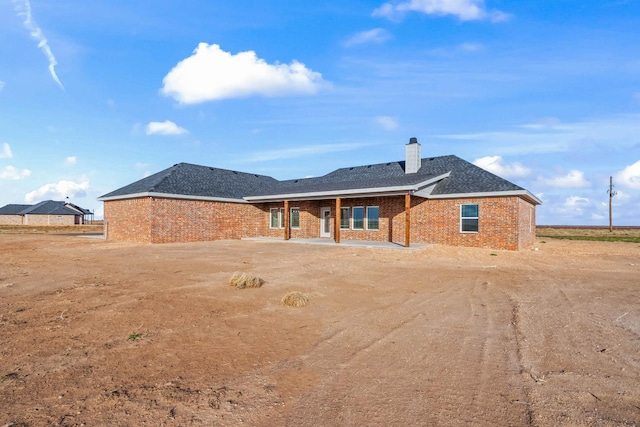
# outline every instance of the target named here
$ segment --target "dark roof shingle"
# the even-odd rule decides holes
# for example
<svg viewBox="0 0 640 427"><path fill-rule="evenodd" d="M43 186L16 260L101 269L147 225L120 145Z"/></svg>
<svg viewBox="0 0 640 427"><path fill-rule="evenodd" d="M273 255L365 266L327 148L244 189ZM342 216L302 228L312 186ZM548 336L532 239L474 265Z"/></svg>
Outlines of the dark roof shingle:
<svg viewBox="0 0 640 427"><path fill-rule="evenodd" d="M241 200L243 196L253 191L260 191L273 185L278 181L273 178L266 176L185 163L181 163L104 195L99 199L138 194L152 193L232 199L237 199Z"/></svg>
<svg viewBox="0 0 640 427"><path fill-rule="evenodd" d="M99 197L100 200L155 193L171 195L193 196L231 199L256 198L281 195L303 194L389 188L407 186L414 186L444 175L449 175L438 182L432 190L431 195L448 195L478 193L511 192L529 193L524 189L514 184L454 155L421 159L421 168L414 174L405 174L405 161L400 161L353 167L341 168L320 177L279 181L271 177L185 163L181 163Z"/></svg>

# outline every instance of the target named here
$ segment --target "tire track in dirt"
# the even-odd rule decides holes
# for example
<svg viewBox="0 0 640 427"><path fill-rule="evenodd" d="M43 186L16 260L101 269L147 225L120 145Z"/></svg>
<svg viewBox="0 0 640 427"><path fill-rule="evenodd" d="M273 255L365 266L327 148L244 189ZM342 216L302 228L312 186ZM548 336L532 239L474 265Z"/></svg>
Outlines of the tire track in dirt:
<svg viewBox="0 0 640 427"><path fill-rule="evenodd" d="M530 423L531 417L528 406L520 404L528 399L522 383L515 336L510 321L510 309L504 314L503 307L511 304L507 294L493 289L482 273L474 283L437 288L411 295L400 303L367 311L358 311L340 323L302 359L305 365L318 371L322 380L315 389L303 395L292 404L287 425L453 425L463 423L482 425L509 424L522 425ZM466 294L466 305L458 305L460 293Z"/></svg>

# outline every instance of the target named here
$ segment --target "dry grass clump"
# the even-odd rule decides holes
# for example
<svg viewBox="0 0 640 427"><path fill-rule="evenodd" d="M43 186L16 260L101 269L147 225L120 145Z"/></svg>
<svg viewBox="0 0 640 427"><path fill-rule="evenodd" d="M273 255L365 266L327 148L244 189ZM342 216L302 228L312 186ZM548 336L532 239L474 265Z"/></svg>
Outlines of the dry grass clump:
<svg viewBox="0 0 640 427"><path fill-rule="evenodd" d="M257 288L261 287L264 282L261 278L249 273L244 273L236 272L230 277L229 285L238 289L251 288Z"/></svg>
<svg viewBox="0 0 640 427"><path fill-rule="evenodd" d="M308 295L298 291L294 291L287 294L281 299L281 303L286 306L293 307L302 307L307 305L309 300Z"/></svg>

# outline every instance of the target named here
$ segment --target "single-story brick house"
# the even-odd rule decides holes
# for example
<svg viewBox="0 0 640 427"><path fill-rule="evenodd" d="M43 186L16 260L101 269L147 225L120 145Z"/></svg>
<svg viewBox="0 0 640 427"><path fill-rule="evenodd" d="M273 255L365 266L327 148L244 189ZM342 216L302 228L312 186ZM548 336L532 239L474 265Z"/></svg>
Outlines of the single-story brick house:
<svg viewBox="0 0 640 427"><path fill-rule="evenodd" d="M88 218L92 218L93 213L86 209L80 207L68 202L48 200L34 205L18 204L9 204L0 208L0 224L3 225L73 225L84 224Z"/></svg>
<svg viewBox="0 0 640 427"><path fill-rule="evenodd" d="M154 243L204 241L253 237L304 238L325 238L340 243L341 239L392 242L408 246L412 243L429 243L517 250L533 246L535 238L535 207L542 202L527 190L453 155L421 159L421 146L414 137L406 147L406 160L339 169L320 177L280 181L268 176L189 164L181 163L102 196L107 239Z"/></svg>

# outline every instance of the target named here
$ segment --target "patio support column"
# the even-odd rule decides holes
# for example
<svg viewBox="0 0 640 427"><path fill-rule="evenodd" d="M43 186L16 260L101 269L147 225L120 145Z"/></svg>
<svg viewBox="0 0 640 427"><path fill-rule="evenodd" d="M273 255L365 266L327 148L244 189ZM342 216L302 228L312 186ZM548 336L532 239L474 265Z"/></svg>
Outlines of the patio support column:
<svg viewBox="0 0 640 427"><path fill-rule="evenodd" d="M284 240L289 240L290 238L290 216L289 201L285 199L284 204Z"/></svg>
<svg viewBox="0 0 640 427"><path fill-rule="evenodd" d="M411 195L406 193L405 198L405 247L410 247L410 227L411 223L410 219L411 199Z"/></svg>
<svg viewBox="0 0 640 427"><path fill-rule="evenodd" d="M335 231L334 235L335 237L335 241L338 245L340 242L341 220L341 200L340 198L336 198L336 214L335 227Z"/></svg>

